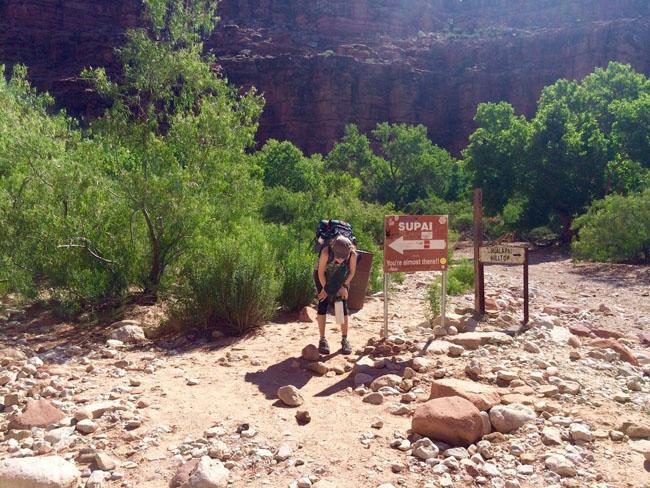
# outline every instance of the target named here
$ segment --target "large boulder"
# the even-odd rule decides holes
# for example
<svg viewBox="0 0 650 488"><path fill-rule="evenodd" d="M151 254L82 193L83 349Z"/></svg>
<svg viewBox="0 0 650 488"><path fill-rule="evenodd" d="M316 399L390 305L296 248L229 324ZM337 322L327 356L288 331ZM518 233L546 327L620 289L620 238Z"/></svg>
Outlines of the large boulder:
<svg viewBox="0 0 650 488"><path fill-rule="evenodd" d="M0 487L5 488L77 488L80 478L80 474L75 465L58 456L12 458L0 462Z"/></svg>
<svg viewBox="0 0 650 488"><path fill-rule="evenodd" d="M430 399L458 396L467 399L477 408L481 411L486 411L501 403L500 395L494 387L475 382L448 378L434 381L431 386L431 390Z"/></svg>
<svg viewBox="0 0 650 488"><path fill-rule="evenodd" d="M521 404L512 404L508 405L499 405L492 408L489 413L490 417L490 421L494 429L502 433L508 433L517 429L529 421L535 420L536 416L535 412L531 409Z"/></svg>
<svg viewBox="0 0 650 488"><path fill-rule="evenodd" d="M219 460L214 460L207 456L203 456L200 460L195 469L191 474L187 482L180 487L182 488L226 488L228 484L229 471Z"/></svg>
<svg viewBox="0 0 650 488"><path fill-rule="evenodd" d="M58 423L65 417L64 413L47 400L41 399L28 402L24 411L12 419L10 423L10 429L21 430L28 430L34 427L48 427Z"/></svg>
<svg viewBox="0 0 650 488"><path fill-rule="evenodd" d="M277 391L277 395L280 400L286 405L292 407L296 407L302 405L304 402L303 396L298 388L292 385L287 385L280 387Z"/></svg>
<svg viewBox="0 0 650 488"><path fill-rule="evenodd" d="M415 411L412 421L412 429L415 433L456 446L467 446L479 440L483 433L483 423L480 412L472 403L464 398L457 397L447 397L430 400L420 405Z"/></svg>
<svg viewBox="0 0 650 488"><path fill-rule="evenodd" d="M111 339L119 340L124 343L139 343L147 341L144 331L137 321L126 320L112 324L112 327L117 327L111 334Z"/></svg>

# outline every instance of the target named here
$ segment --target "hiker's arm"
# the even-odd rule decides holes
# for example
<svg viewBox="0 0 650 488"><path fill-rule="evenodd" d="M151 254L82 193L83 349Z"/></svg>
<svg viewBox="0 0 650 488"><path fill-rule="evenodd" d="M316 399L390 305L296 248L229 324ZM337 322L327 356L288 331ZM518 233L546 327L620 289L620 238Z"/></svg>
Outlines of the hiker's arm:
<svg viewBox="0 0 650 488"><path fill-rule="evenodd" d="M348 287L350 286L351 282L353 279L356 272L357 258L357 253L353 250L350 257L349 266L349 272L347 276L344 284Z"/></svg>
<svg viewBox="0 0 650 488"><path fill-rule="evenodd" d="M343 284L340 293L347 301L349 290L349 288L356 271L357 255L355 251L352 251L349 261L349 271Z"/></svg>
<svg viewBox="0 0 650 488"><path fill-rule="evenodd" d="M328 250L326 247L320 254L317 272L319 281L322 287L322 289L318 295L318 299L321 301L327 298L327 293L325 290L326 281L325 270L327 265L329 254Z"/></svg>

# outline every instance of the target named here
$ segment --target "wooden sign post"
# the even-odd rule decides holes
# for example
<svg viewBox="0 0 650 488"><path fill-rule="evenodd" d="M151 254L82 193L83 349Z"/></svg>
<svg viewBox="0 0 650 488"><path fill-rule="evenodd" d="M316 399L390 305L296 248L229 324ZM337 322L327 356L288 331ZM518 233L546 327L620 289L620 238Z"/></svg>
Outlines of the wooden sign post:
<svg viewBox="0 0 650 488"><path fill-rule="evenodd" d="M485 313L484 264L508 264L524 266L523 275L524 314L523 325L527 324L529 320L528 254L528 248L504 245L498 245L483 247L482 200L482 189L476 188L473 192L474 251L475 291L475 312L482 317Z"/></svg>
<svg viewBox="0 0 650 488"><path fill-rule="evenodd" d="M446 276L448 253L448 217L444 215L418 215L414 216L385 216L384 229L384 317L383 337L388 337L388 274L396 272L443 271L443 285L441 301L443 314L442 319L444 325L444 313Z"/></svg>
<svg viewBox="0 0 650 488"><path fill-rule="evenodd" d="M528 249L522 246L506 245L494 245L479 248L478 259L481 265L488 264L517 265L523 265L523 277L524 313L523 324L526 325L529 319L529 302L528 279ZM476 288L481 290L483 304L484 302L484 277L480 276L481 284Z"/></svg>

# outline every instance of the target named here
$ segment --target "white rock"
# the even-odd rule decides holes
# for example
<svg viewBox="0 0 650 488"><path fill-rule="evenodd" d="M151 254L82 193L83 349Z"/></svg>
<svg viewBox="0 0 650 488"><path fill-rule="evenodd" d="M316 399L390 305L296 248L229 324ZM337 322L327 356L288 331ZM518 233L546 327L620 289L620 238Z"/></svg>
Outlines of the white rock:
<svg viewBox="0 0 650 488"><path fill-rule="evenodd" d="M98 429L98 425L89 419L85 419L80 421L76 425L76 430L84 434L89 434L94 432Z"/></svg>
<svg viewBox="0 0 650 488"><path fill-rule="evenodd" d="M498 405L492 408L489 413L491 423L494 429L502 433L508 433L520 427L530 421L535 420L536 416L533 410L521 404L513 404L509 405Z"/></svg>
<svg viewBox="0 0 650 488"><path fill-rule="evenodd" d="M77 488L80 478L80 474L75 465L58 456L16 458L0 461L0 487L7 488Z"/></svg>
<svg viewBox="0 0 650 488"><path fill-rule="evenodd" d="M92 472L85 485L85 488L100 488L104 485L104 481L110 477L110 473L100 470L96 470Z"/></svg>
<svg viewBox="0 0 650 488"><path fill-rule="evenodd" d="M434 458L438 456L439 450L437 446L428 438L422 438L415 442L412 446L413 451L413 455L419 459L425 461L430 458Z"/></svg>
<svg viewBox="0 0 650 488"><path fill-rule="evenodd" d="M226 488L228 484L229 470L219 461L211 459L210 457L205 456L202 457L193 473L191 475L186 485L187 488Z"/></svg>
<svg viewBox="0 0 650 488"><path fill-rule="evenodd" d="M113 324L113 326L117 326L117 324L122 324L129 322L128 324L122 325L112 332L110 338L126 343L138 343L146 341L146 338L143 330L140 326L138 322L130 321L123 321Z"/></svg>
<svg viewBox="0 0 650 488"><path fill-rule="evenodd" d="M576 476L577 472L572 462L565 457L558 454L554 454L546 458L545 463L546 468L550 470L563 477L571 477Z"/></svg>
<svg viewBox="0 0 650 488"><path fill-rule="evenodd" d="M286 405L292 407L296 407L301 405L304 403L304 399L299 389L292 385L287 385L280 387L277 391L277 395L280 400Z"/></svg>
<svg viewBox="0 0 650 488"><path fill-rule="evenodd" d="M584 424L578 423L572 423L569 427L571 437L574 441L591 442L593 439L593 435L588 426Z"/></svg>

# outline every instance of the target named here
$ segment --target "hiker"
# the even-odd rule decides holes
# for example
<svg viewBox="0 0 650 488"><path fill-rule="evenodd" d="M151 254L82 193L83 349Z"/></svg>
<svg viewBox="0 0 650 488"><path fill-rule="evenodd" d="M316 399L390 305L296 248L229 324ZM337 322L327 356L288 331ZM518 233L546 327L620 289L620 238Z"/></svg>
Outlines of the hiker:
<svg viewBox="0 0 650 488"><path fill-rule="evenodd" d="M347 302L350 284L354 276L356 268L357 254L354 245L350 239L342 235L336 235L321 249L314 275L318 296L317 320L320 334L320 338L318 350L322 354L330 354L329 344L325 336L326 318L329 304L340 299L343 307L344 321L341 325L342 338L341 343L341 350L344 355L351 354L352 350L348 338L348 311Z"/></svg>

